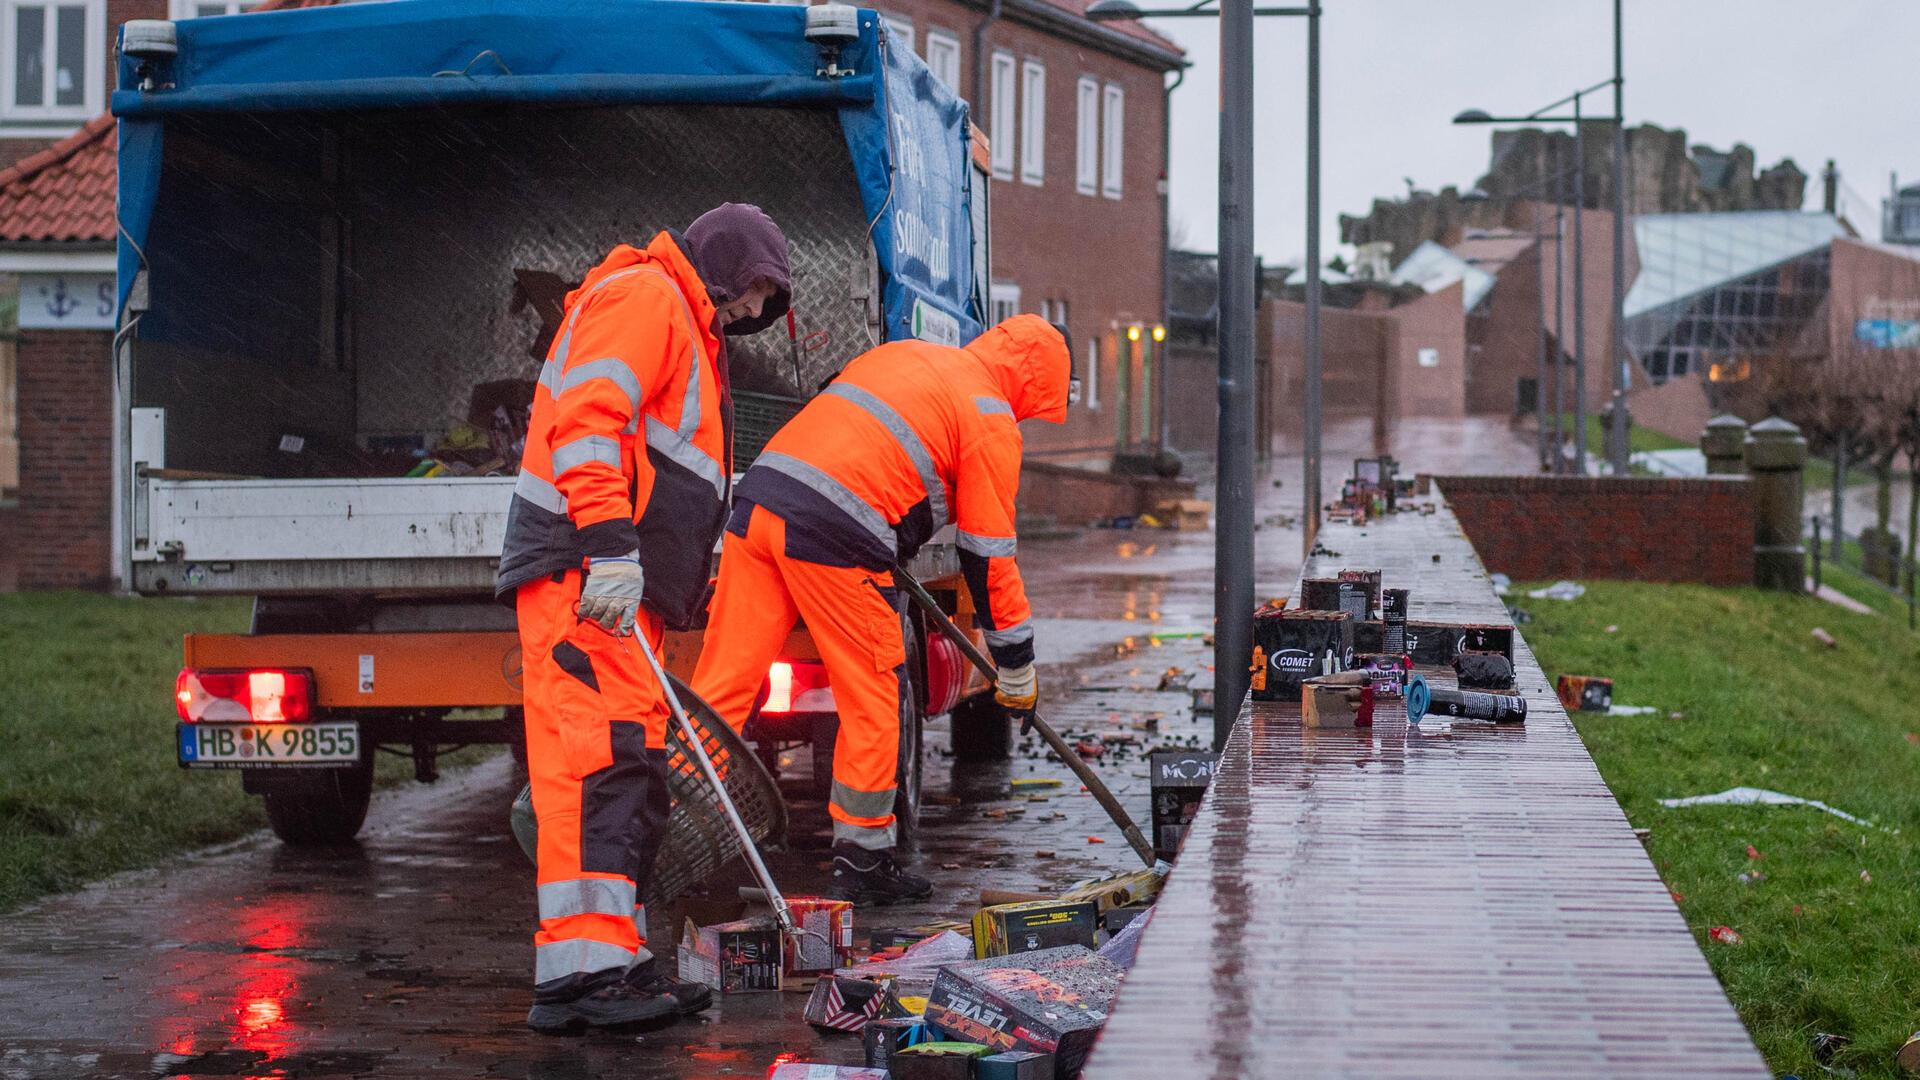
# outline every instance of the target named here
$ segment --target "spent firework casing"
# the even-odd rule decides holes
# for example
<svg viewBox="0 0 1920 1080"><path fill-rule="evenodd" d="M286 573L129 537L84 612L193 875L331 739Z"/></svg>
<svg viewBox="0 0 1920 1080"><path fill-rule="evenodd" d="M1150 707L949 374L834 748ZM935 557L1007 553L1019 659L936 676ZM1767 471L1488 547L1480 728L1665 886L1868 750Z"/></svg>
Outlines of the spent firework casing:
<svg viewBox="0 0 1920 1080"><path fill-rule="evenodd" d="M1416 665L1424 667L1445 667L1450 665L1454 657L1465 652L1484 652L1502 655L1512 664L1514 628L1510 625L1488 624L1454 624L1409 621L1406 625L1406 652L1412 656Z"/></svg>
<svg viewBox="0 0 1920 1080"><path fill-rule="evenodd" d="M1041 900L986 907L977 912L973 919L975 957L980 958L1038 951L1072 945L1094 946L1098 927L1098 906L1092 901Z"/></svg>
<svg viewBox="0 0 1920 1080"><path fill-rule="evenodd" d="M1382 590L1382 571L1376 570L1341 570L1336 578L1340 584L1340 601L1338 610L1346 611L1359 621L1380 618Z"/></svg>
<svg viewBox="0 0 1920 1080"><path fill-rule="evenodd" d="M919 1043L895 1053L890 1071L891 1080L973 1080L977 1061L992 1052L988 1047L976 1043L931 1041Z"/></svg>
<svg viewBox="0 0 1920 1080"><path fill-rule="evenodd" d="M893 1056L903 1049L935 1038L920 1016L884 1017L872 1020L861 1031L866 1066L891 1071Z"/></svg>
<svg viewBox="0 0 1920 1080"><path fill-rule="evenodd" d="M1022 1051L1013 1051L979 1057L975 1061L975 1080L1052 1080L1054 1072L1054 1062L1051 1054Z"/></svg>
<svg viewBox="0 0 1920 1080"><path fill-rule="evenodd" d="M1300 581L1301 601L1299 608L1305 610L1336 611L1340 610L1340 582L1338 578L1311 578Z"/></svg>
<svg viewBox="0 0 1920 1080"><path fill-rule="evenodd" d="M1255 700L1276 701L1297 701L1304 679L1345 670L1353 658L1353 618L1345 612L1314 610L1288 610L1255 617L1253 630L1255 667L1252 680L1252 695Z"/></svg>
<svg viewBox="0 0 1920 1080"><path fill-rule="evenodd" d="M1561 675L1556 681L1556 692L1563 708L1570 712L1581 711L1607 711L1612 705L1613 682L1610 678L1578 675Z"/></svg>
<svg viewBox="0 0 1920 1080"><path fill-rule="evenodd" d="M1383 631L1381 647L1379 651L1398 655L1406 652L1406 628L1407 624L1409 589L1387 589L1382 591L1381 608Z"/></svg>
<svg viewBox="0 0 1920 1080"><path fill-rule="evenodd" d="M997 1052L1020 1050L1054 1054L1056 1079L1065 1080L1077 1075L1106 1018L1126 972L1083 946L1070 947L952 964L941 970L926 1010L926 1020L937 1031L955 1039L983 1043Z"/></svg>
<svg viewBox="0 0 1920 1080"><path fill-rule="evenodd" d="M1498 723L1524 723L1527 712L1527 701L1521 696L1437 688L1431 688L1427 714L1436 716L1487 721Z"/></svg>
<svg viewBox="0 0 1920 1080"><path fill-rule="evenodd" d="M1152 837L1156 858L1172 860L1204 795L1218 760L1218 753L1199 751L1154 751L1149 756Z"/></svg>

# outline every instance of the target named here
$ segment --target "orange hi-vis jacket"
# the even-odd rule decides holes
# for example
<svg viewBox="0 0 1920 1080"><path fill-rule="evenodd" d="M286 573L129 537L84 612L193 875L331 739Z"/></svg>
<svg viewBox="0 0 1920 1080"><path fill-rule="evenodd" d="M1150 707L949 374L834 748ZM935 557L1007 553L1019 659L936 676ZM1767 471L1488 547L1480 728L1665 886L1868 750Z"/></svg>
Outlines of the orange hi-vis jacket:
<svg viewBox="0 0 1920 1080"><path fill-rule="evenodd" d="M961 565L994 659L1005 668L1032 661L1031 612L1016 561L1015 504L1022 454L1020 419L1065 420L1072 357L1058 330L1036 315L1019 315L991 329L961 349L912 340L882 345L856 358L769 442L741 482L729 531L744 535L753 505L760 505L786 521L786 556L804 561L882 571L908 559L944 525L954 524Z"/></svg>
<svg viewBox="0 0 1920 1080"><path fill-rule="evenodd" d="M714 545L724 524L730 483L730 451L715 360L722 345L714 331L715 309L701 278L672 235L662 232L643 251L624 244L614 249L567 298L565 320L538 380L521 468L510 510L496 593L502 595L535 578L581 567L584 558L638 553L645 573L645 601L672 627L692 625L705 598Z"/></svg>

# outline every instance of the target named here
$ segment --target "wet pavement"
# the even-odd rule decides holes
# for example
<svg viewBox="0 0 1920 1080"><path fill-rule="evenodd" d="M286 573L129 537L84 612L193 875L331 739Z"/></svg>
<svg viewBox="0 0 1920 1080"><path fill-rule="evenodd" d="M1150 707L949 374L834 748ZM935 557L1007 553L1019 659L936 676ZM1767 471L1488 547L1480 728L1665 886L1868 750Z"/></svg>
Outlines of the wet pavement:
<svg viewBox="0 0 1920 1080"><path fill-rule="evenodd" d="M32 905L0 922L0 1079L116 1077L381 1076L538 1078L759 1076L780 1053L804 1060L854 1064L861 1056L857 1037L819 1034L801 1021L804 993L749 994L723 998L702 1018L643 1035L545 1039L525 1030L534 912L531 868L509 836L505 809L519 783L504 756L433 785L379 795L359 843L343 851L301 852L260 836ZM1186 677L1209 681L1213 538L1205 532L1091 530L1070 539L1024 542L1021 554L1035 605L1047 714L1062 731L1119 734L1096 765L1137 821L1148 818L1145 749L1209 741L1212 717L1192 715ZM917 865L937 883L929 903L859 913L856 942L873 928L971 916L981 887L1038 892L1139 865L1092 798L1031 739L1007 763L954 763L945 719L929 724L927 787ZM1395 450L1408 467L1437 472L1530 471L1532 445L1502 425L1470 421L1408 425ZM1278 458L1259 490L1259 596L1285 594L1298 570L1301 534L1285 520L1297 511L1298 458ZM828 823L821 803L795 800L791 846L768 861L789 894L817 893L827 881ZM1328 492L1366 448L1360 427L1328 431ZM1011 779L1046 776L1064 781L1032 801L1011 795ZM657 948L678 938L672 911L654 911L650 930ZM747 880L737 863L708 893L723 898ZM808 766L802 754L788 790L798 790Z"/></svg>

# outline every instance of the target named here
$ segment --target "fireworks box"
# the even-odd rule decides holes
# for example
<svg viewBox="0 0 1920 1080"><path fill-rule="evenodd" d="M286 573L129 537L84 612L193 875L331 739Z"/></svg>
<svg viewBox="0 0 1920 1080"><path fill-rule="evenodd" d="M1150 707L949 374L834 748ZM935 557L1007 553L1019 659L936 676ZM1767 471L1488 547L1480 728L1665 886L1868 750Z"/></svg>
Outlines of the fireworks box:
<svg viewBox="0 0 1920 1080"><path fill-rule="evenodd" d="M1301 610L1345 611L1357 620L1378 618L1380 606L1382 572L1378 570L1363 571L1343 570L1334 578L1303 579L1301 583Z"/></svg>
<svg viewBox="0 0 1920 1080"><path fill-rule="evenodd" d="M902 1017L882 1017L871 1020L861 1032L865 1062L868 1067L892 1071L893 1058L900 1051L917 1044L932 1041L935 1037L922 1018L915 1016Z"/></svg>
<svg viewBox="0 0 1920 1080"><path fill-rule="evenodd" d="M1353 618L1348 613L1313 610L1287 610L1255 617L1253 630L1255 668L1252 677L1252 698L1265 701L1298 701L1303 679L1344 670L1353 661Z"/></svg>
<svg viewBox="0 0 1920 1080"><path fill-rule="evenodd" d="M1451 624L1409 621L1406 625L1406 648L1417 666L1436 667L1449 667L1454 657L1465 652L1497 653L1512 663L1514 630L1511 625Z"/></svg>
<svg viewBox="0 0 1920 1080"><path fill-rule="evenodd" d="M789 942L784 954L784 974L789 977L816 974L853 963L853 904L848 901L823 898L790 897L788 906L797 926L806 933Z"/></svg>
<svg viewBox="0 0 1920 1080"><path fill-rule="evenodd" d="M889 983L829 974L819 979L815 984L803 1014L807 1023L821 1029L859 1033L873 1020L910 1016L909 1012L894 995Z"/></svg>
<svg viewBox="0 0 1920 1080"><path fill-rule="evenodd" d="M687 919L678 951L678 970L680 978L705 984L724 994L782 990L782 941L777 925L769 915L699 926L692 917Z"/></svg>
<svg viewBox="0 0 1920 1080"><path fill-rule="evenodd" d="M930 937L949 931L965 935L971 935L971 925L965 922L953 921L938 921L914 926L873 928L869 933L869 949L877 953L890 949L911 946Z"/></svg>
<svg viewBox="0 0 1920 1080"><path fill-rule="evenodd" d="M903 1049L894 1056L890 1072L891 1080L973 1080L977 1061L991 1053L989 1048L978 1043L928 1041Z"/></svg>
<svg viewBox="0 0 1920 1080"><path fill-rule="evenodd" d="M1189 825L1200 804L1218 761L1218 753L1195 751L1156 751L1149 754L1152 840L1156 859L1172 860Z"/></svg>
<svg viewBox="0 0 1920 1080"><path fill-rule="evenodd" d="M877 1069L802 1062L785 1062L773 1066L767 1074L767 1080L890 1080L887 1072Z"/></svg>
<svg viewBox="0 0 1920 1080"><path fill-rule="evenodd" d="M1052 1080L1054 1073L1054 1062L1051 1054L1014 1051L984 1056L976 1060L975 1080Z"/></svg>
<svg viewBox="0 0 1920 1080"><path fill-rule="evenodd" d="M1611 707L1613 682L1610 678L1574 675L1560 675L1556 681L1556 691L1563 708L1568 712L1583 711L1594 711L1605 712Z"/></svg>
<svg viewBox="0 0 1920 1080"><path fill-rule="evenodd" d="M1069 947L952 964L940 973L925 1015L933 1029L955 1039L982 1043L996 1052L1025 1051L1055 1055L1055 1080L1070 1080L1077 1075L1105 1020L1125 974L1123 969L1082 946Z"/></svg>
<svg viewBox="0 0 1920 1080"><path fill-rule="evenodd" d="M1302 724L1309 728L1342 728L1371 727L1373 722L1374 693L1370 676L1361 671L1306 680L1302 688Z"/></svg>
<svg viewBox="0 0 1920 1080"><path fill-rule="evenodd" d="M1034 952L1072 945L1093 946L1098 925L1098 907L1091 901L1041 900L984 907L973 918L975 957L982 958Z"/></svg>

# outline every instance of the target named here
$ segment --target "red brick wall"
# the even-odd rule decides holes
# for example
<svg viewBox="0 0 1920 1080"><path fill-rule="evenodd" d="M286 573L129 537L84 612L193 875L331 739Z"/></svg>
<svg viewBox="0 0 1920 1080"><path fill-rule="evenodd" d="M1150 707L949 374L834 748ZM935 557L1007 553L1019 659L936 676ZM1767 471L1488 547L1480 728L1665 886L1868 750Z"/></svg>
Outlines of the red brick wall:
<svg viewBox="0 0 1920 1080"><path fill-rule="evenodd" d="M21 445L21 487L11 540L17 555L19 588L104 588L109 584L111 561L112 432L111 335L106 332L28 330L20 332L18 389Z"/></svg>
<svg viewBox="0 0 1920 1080"><path fill-rule="evenodd" d="M1754 572L1755 510L1752 489L1744 478L1690 480L1559 477L1442 477L1435 480L1488 570L1505 573L1516 580L1587 579L1693 582L1722 586L1751 585Z"/></svg>
<svg viewBox="0 0 1920 1080"><path fill-rule="evenodd" d="M1136 515L1147 512L1164 500L1194 497L1194 487L1190 482L1122 476L1028 459L1022 467L1018 509L1022 516L1049 518L1062 525L1076 526L1124 515Z"/></svg>

